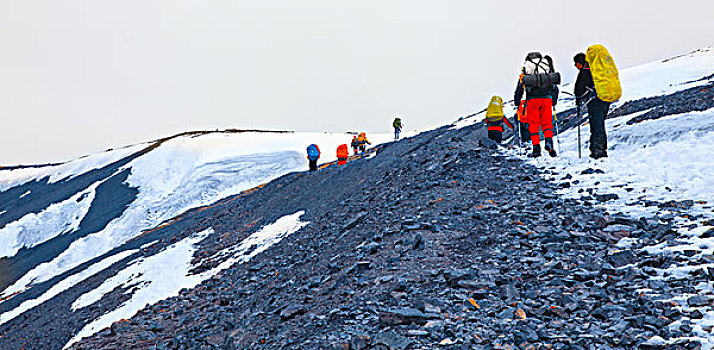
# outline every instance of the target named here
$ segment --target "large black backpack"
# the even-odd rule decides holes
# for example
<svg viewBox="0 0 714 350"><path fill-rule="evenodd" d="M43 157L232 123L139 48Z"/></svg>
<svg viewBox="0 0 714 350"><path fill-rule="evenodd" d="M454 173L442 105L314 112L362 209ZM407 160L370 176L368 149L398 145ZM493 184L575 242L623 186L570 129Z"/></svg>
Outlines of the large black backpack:
<svg viewBox="0 0 714 350"><path fill-rule="evenodd" d="M553 60L549 55L543 56L538 52L532 52L527 55L524 65L523 74L524 72L523 83L526 89L538 88L543 89L551 88L555 85L559 85L561 82L560 74L554 70Z"/></svg>

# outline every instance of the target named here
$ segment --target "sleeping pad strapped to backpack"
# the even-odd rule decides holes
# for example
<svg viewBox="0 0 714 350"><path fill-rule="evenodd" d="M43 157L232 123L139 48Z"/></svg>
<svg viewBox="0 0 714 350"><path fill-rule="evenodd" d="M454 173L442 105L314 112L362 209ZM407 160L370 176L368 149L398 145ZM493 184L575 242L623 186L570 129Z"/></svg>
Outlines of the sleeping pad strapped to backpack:
<svg viewBox="0 0 714 350"><path fill-rule="evenodd" d="M555 72L551 56L547 55L543 57L539 52L528 53L524 66L524 72L523 83L526 89L527 90L537 88L547 88L561 83L561 78L559 73Z"/></svg>

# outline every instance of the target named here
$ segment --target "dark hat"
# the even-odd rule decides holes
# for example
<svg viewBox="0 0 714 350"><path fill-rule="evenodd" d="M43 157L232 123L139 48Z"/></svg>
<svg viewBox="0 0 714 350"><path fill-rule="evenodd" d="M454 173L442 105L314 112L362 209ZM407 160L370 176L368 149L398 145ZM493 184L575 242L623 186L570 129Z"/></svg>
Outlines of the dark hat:
<svg viewBox="0 0 714 350"><path fill-rule="evenodd" d="M586 66L586 57L584 53L577 53L573 58L573 59L576 64L578 63L584 66L585 64Z"/></svg>

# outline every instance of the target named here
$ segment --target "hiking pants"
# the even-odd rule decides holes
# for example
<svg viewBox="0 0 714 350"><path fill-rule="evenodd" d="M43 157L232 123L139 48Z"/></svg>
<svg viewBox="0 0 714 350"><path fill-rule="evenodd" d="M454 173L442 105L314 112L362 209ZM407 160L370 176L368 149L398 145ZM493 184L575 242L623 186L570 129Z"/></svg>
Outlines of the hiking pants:
<svg viewBox="0 0 714 350"><path fill-rule="evenodd" d="M309 170L312 171L316 171L317 169L317 160L309 160Z"/></svg>
<svg viewBox="0 0 714 350"><path fill-rule="evenodd" d="M338 158L338 166L341 166L346 164L347 158Z"/></svg>
<svg viewBox="0 0 714 350"><path fill-rule="evenodd" d="M539 145L540 143L539 130L542 130L546 139L552 139L553 135L552 114L552 99L548 97L544 98L536 98L528 100L526 107L526 114L528 119L529 131L533 145Z"/></svg>
<svg viewBox="0 0 714 350"><path fill-rule="evenodd" d="M488 138L500 144L502 141L502 131L493 129L494 130L488 130Z"/></svg>
<svg viewBox="0 0 714 350"><path fill-rule="evenodd" d="M607 141L605 124L605 120L609 109L610 103L601 100L596 98L595 98L587 104L590 121L590 145L589 145L591 156L607 156Z"/></svg>
<svg viewBox="0 0 714 350"><path fill-rule="evenodd" d="M401 130L399 128L395 128L395 139L399 139L399 135Z"/></svg>

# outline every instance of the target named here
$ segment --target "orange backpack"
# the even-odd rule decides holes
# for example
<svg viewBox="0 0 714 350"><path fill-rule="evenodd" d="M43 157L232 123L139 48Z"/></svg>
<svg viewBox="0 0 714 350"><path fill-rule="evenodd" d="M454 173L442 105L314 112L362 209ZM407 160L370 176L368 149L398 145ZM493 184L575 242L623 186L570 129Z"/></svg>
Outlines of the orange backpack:
<svg viewBox="0 0 714 350"><path fill-rule="evenodd" d="M349 157L349 153L348 148L346 144L342 144L338 146L337 151L337 158L345 158Z"/></svg>

